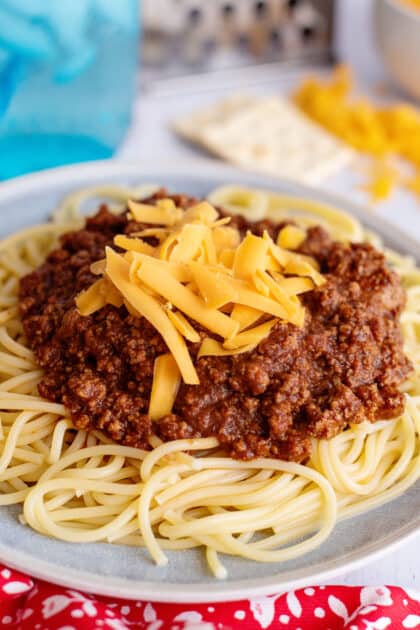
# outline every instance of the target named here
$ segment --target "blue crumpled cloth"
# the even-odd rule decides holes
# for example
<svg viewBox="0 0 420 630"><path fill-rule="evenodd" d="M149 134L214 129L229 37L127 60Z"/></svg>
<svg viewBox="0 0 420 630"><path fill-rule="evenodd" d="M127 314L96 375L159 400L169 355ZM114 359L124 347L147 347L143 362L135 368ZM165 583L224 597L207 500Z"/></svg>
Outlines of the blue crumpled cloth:
<svg viewBox="0 0 420 630"><path fill-rule="evenodd" d="M46 64L50 67L53 82L60 83L71 81L93 63L96 51L94 39L89 36L88 28L93 16L95 20L104 20L121 27L128 33L138 26L132 23L132 15L127 9L127 4L118 0L0 0L0 116L6 111L16 89L35 65Z"/></svg>

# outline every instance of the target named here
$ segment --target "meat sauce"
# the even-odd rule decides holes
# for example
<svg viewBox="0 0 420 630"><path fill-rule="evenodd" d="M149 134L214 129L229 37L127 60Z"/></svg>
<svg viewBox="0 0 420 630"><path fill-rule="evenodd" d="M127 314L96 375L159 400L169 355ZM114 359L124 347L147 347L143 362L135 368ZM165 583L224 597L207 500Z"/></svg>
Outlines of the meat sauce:
<svg viewBox="0 0 420 630"><path fill-rule="evenodd" d="M306 309L305 326L300 329L291 324L277 323L268 337L250 352L233 356L196 358L200 343L188 343L200 380L200 385L181 385L171 414L152 424L147 414L156 357L168 351L163 339L147 320L130 315L124 307L107 306L87 318L78 314L73 298L97 279L90 271L91 263L104 257L104 249L118 232L129 234L146 226L128 220L126 213L116 216L102 206L96 216L87 219L84 229L63 234L59 248L51 253L44 264L20 281L20 311L25 333L44 374L38 392L48 400L62 403L68 408L75 426L85 430L99 429L118 443L149 449L148 437L156 432L163 440L215 436L231 456L241 459L266 456L300 462L307 459L311 450L311 438L332 438L352 423L397 417L403 411L404 399L398 388L412 369L404 353L399 317L405 303L405 294L398 275L387 267L384 255L368 244L344 244L333 242L321 227L310 228L300 251L316 258L327 281L325 285L301 296ZM275 239L281 226L267 220L252 224L242 217L233 217L231 225L260 235L266 228ZM197 200L176 194L173 201L185 209ZM167 196L166 191L160 191L147 202Z"/></svg>

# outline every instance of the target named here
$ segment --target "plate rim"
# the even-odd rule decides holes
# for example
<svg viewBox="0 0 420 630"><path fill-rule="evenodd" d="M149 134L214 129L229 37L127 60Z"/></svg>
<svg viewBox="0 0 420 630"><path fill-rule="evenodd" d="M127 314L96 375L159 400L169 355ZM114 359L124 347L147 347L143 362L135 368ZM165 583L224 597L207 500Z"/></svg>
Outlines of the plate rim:
<svg viewBox="0 0 420 630"><path fill-rule="evenodd" d="M13 568L23 572L29 572L31 576L71 588L80 589L101 595L132 599L143 598L153 602L184 603L196 603L230 601L252 597L257 597L325 582L376 560L395 550L404 543L416 537L420 532L420 514L417 519L393 532L379 542L373 542L364 547L362 551L354 550L347 553L337 565L334 560L328 560L326 569L289 580L281 575L255 578L252 584L244 580L234 580L227 582L215 580L198 584L161 583L162 588L157 591L157 582L140 581L95 574L82 570L67 567L64 578L58 565L46 560L37 560L37 567L33 566L34 558L26 552L17 550L0 543L0 560ZM221 166L212 160L181 160L175 166L172 160L155 162L107 160L65 166L25 175L0 183L0 205L15 196L27 192L35 193L65 184L70 186L77 181L78 185L83 185L79 180L86 180L86 185L94 185L93 180L106 181L108 176L117 177L137 176L144 178L150 173L162 172L162 177L183 177L190 180L220 180L237 177L242 183L247 174L234 168ZM373 223L373 217L361 206L341 195L282 178L277 179L248 173L249 179L260 180L261 186L278 188L284 187L298 189L301 196L307 195L320 201L341 207L366 223ZM398 238L406 243L406 248L412 255L418 250L420 243L380 216L382 234L387 238ZM308 571L307 567L298 569L296 573Z"/></svg>
<svg viewBox="0 0 420 630"><path fill-rule="evenodd" d="M66 567L67 575L63 577L59 566L43 560L37 560L38 566L32 569L33 558L28 553L10 549L0 543L0 560L13 569L27 573L31 576L62 586L103 596L134 600L140 599L152 602L169 603L190 603L188 604L227 602L255 598L295 590L309 586L322 585L346 572L352 571L381 558L395 551L403 544L417 537L420 532L420 517L414 523L399 530L388 537L385 544L376 542L370 544L371 551L357 552L349 552L347 556L352 555L354 559L346 562L346 555L338 565L312 574L287 581L274 575L263 578L256 578L252 586L246 580L236 580L230 583L214 578L214 582L195 584L160 583L158 591L158 582L146 582L96 575L83 570L78 570ZM333 565L335 560L329 560L328 564Z"/></svg>
<svg viewBox="0 0 420 630"><path fill-rule="evenodd" d="M92 161L57 167L23 175L0 182L0 203L3 203L26 187L36 193L50 183L54 186L84 179L88 182L94 177L107 183L106 176L141 176L162 171L164 177L185 177L191 180L234 178L235 176L242 180L247 177L255 181L259 181L262 187L275 189L283 186L302 191L295 196L307 194L322 203L345 208L346 211L368 225L373 224L369 229L374 229L375 219L381 223L380 232L388 239L404 240L407 250L420 262L420 256L418 252L420 241L402 230L386 218L368 211L364 205L353 201L345 195L283 177L277 178L247 171L226 165L221 165L214 160L204 158L196 159L181 159L174 165L174 158L169 157L158 161L153 158L149 161L139 160L112 159Z"/></svg>

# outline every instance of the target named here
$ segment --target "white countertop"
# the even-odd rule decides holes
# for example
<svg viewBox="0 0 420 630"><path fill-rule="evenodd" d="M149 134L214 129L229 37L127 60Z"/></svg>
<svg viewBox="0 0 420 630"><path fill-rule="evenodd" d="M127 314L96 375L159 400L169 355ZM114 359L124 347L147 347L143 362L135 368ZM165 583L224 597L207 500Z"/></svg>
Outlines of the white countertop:
<svg viewBox="0 0 420 630"><path fill-rule="evenodd" d="M163 82L140 95L136 105L133 125L118 155L118 159L145 160L156 163L173 159L179 165L185 160L202 160L199 152L176 138L169 129L170 122L179 116L219 99L235 91L262 94L286 93L296 82L302 71L292 70L285 72L273 67L261 67L258 72L245 70L234 73L226 72L210 80L204 79ZM357 71L360 84L364 91L372 90L386 76L375 53L370 36L369 15L371 0L340 0L339 5L337 47L343 59L350 61ZM420 536L407 544L402 544L397 551L365 567L349 573L332 582L338 584L363 584L367 585L392 584L420 589ZM380 218L385 217L412 236L420 238L420 202L407 193L398 190L391 199L372 210ZM355 201L366 203L366 197L358 188L360 175L347 169L322 184L326 189L339 193ZM353 45L357 37L357 46Z"/></svg>

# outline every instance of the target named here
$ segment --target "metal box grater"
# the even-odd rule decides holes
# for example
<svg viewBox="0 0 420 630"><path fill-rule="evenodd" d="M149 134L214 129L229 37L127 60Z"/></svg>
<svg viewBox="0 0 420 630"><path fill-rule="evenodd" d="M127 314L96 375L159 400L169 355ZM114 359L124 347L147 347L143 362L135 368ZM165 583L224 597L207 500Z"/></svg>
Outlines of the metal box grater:
<svg viewBox="0 0 420 630"><path fill-rule="evenodd" d="M143 28L142 63L147 78L161 78L270 62L322 61L331 58L334 0L142 0Z"/></svg>

